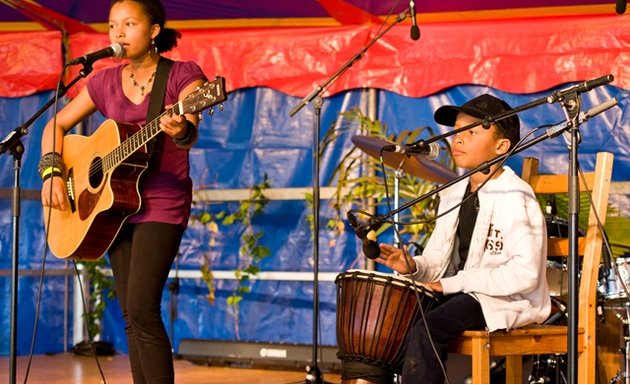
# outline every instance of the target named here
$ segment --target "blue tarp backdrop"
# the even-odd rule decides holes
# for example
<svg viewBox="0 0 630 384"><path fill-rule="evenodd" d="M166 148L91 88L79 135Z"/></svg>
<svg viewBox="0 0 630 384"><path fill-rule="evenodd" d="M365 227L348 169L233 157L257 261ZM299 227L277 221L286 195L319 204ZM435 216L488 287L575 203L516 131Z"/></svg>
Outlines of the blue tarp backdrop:
<svg viewBox="0 0 630 384"><path fill-rule="evenodd" d="M312 108L306 107L291 119L288 114L301 100L267 88L248 88L231 93L223 111L202 119L200 140L191 152L191 171L195 189L248 188L261 181L267 173L273 188L310 187L312 183ZM313 282L257 281L252 282L252 292L244 297L238 316L239 333L241 341L312 344ZM174 298L177 305L176 318L170 319L171 292L165 290L163 304L164 320L168 326L173 321L175 350L183 338L235 340L234 313L225 303L236 282L232 280L216 280L216 302L213 306L206 301L207 289L205 283L197 279L182 279L178 295ZM261 242L271 249L272 256L263 261L262 271L309 272L313 270L312 241L307 219L310 210L305 201L272 201L261 216L254 221L255 229L265 232ZM628 91L610 85L582 95L584 111L612 97L619 99L619 106L581 125L580 163L585 170L593 169L596 151L606 150L615 153L614 181L627 181L630 170L629 143L630 137ZM395 133L426 125L432 126L437 134L449 129L433 123L433 111L442 104L459 104L481 93L489 92L504 98L514 107L547 96L552 91L523 95L509 94L482 86L463 85L424 98L409 98L385 91L378 91L378 118L388 126L388 132ZM25 191L21 205L19 249L19 265L22 270L37 270L41 268L45 242L38 193L41 184L36 169L40 154L40 134L49 114L37 121L23 141L26 148L22 163L21 186ZM198 271L205 257L210 258L213 270L231 270L238 265L239 232L232 228L225 228L213 246L209 246L207 229L193 221L185 234L180 250L179 269ZM64 277L48 276L42 286L42 305L35 353L55 353L63 350L63 321ZM327 230L320 233L320 271L337 273L364 265L359 243L350 230L331 249ZM7 154L0 157L0 187L5 193L0 200L0 269L11 269L12 214L10 193L13 183L13 158ZM18 294L19 308L18 354L26 354L30 343L39 283L37 277L20 277ZM53 95L49 92L18 99L0 99L1 133L2 138L25 121ZM542 172L566 172L568 153L561 135L521 154L507 163L519 172L524 155L542 158ZM321 282L320 297L321 345L335 345L336 288L332 282ZM336 121L340 112L366 104L367 90L351 90L325 99L322 117L322 133ZM564 115L558 104L541 106L522 113L522 135L539 126L563 121ZM127 351L122 321L117 301L108 305L103 324L102 340L113 342L117 350ZM10 276L0 275L0 355L8 355ZM341 157L352 146L349 135L338 140L333 151L323 156L321 181L326 180ZM196 202L194 210L220 211L234 203L214 204ZM48 255L45 268L47 272L64 268L65 262ZM322 226L334 214L324 200L321 215ZM103 120L95 115L86 124L87 132L93 131Z"/></svg>

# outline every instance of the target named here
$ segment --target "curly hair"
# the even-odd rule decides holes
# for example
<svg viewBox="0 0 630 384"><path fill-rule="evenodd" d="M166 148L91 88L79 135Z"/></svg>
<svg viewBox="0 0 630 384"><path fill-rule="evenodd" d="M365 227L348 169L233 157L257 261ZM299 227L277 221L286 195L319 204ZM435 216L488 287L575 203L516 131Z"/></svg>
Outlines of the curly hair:
<svg viewBox="0 0 630 384"><path fill-rule="evenodd" d="M172 28L166 28L164 27L166 20L166 12L160 0L111 0L110 9L114 4L126 1L131 1L140 5L150 20L152 24L158 24L160 27L160 32L154 40L158 53L167 52L177 46L177 40L181 37L181 33Z"/></svg>

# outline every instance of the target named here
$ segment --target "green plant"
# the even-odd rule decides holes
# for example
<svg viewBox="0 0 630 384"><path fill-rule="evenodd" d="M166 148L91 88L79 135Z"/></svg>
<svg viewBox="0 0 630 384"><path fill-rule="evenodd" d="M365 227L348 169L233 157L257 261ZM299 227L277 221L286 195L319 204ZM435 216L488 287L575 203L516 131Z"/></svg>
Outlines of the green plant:
<svg viewBox="0 0 630 384"><path fill-rule="evenodd" d="M630 233L630 219L620 215L618 210L609 204L607 215L605 228L608 239L611 246L612 256L617 257L623 256L630 248L630 239L627 234ZM590 207L590 201L587 193L583 192L580 195L580 209L578 218L579 220L578 227L584 229L588 227L588 214ZM568 218L568 194L556 194L554 196L557 213L554 214L555 217L565 220ZM539 202L544 211L550 201L547 197L540 197Z"/></svg>
<svg viewBox="0 0 630 384"><path fill-rule="evenodd" d="M85 271L85 275L89 281L90 290L87 299L85 311L83 315L86 322L88 334L90 340L100 333L100 324L106 308L107 303L106 299L111 300L116 297L116 292L114 286L114 279L102 272L107 266L107 260L102 257L94 261L76 261L77 268L80 265Z"/></svg>
<svg viewBox="0 0 630 384"><path fill-rule="evenodd" d="M208 229L210 235L210 246L214 246L215 236L219 234L219 223L224 226L240 225L244 228L240 238L240 246L239 251L240 263L238 268L234 270L237 284L232 293L227 299L228 305L232 307L235 313L234 317L237 337L238 333L238 316L239 304L245 294L251 292L250 283L252 278L260 272L260 263L271 254L270 250L261 244L260 240L265 232L255 230L252 224L254 217L263 214L268 201L264 193L271 185L266 174L265 174L262 182L252 188L248 199L240 201L236 210L232 212L225 210L212 214L208 212L203 212L195 218ZM209 301L213 305L215 298L214 277L209 258L205 257L201 267L202 277L209 290L207 297Z"/></svg>
<svg viewBox="0 0 630 384"><path fill-rule="evenodd" d="M357 146L343 155L326 184L331 185L336 182L336 189L331 203L337 215L326 224L328 229L338 233L343 232L345 213L350 208L371 212L386 211L391 208L387 204L387 196L393 197L395 179L392 168L386 168L387 184L385 184L380 160L365 155ZM434 135L429 127L422 127L411 131L405 130L397 136L387 133L387 126L378 120L373 120L361 112L357 107L341 114L340 123L333 125L326 133L322 142L320 155L324 153L332 143L349 135L361 134L398 143L404 143L416 141L426 133ZM429 192L435 188L434 183L409 174L398 176L399 188L399 198L403 203ZM410 222L432 216L437 208L438 202L436 195L414 205L400 215L399 221ZM406 225L400 229L401 235L408 234L409 240L424 245L434 225L432 222L418 221L414 224ZM451 170L455 165L449 154L439 159ZM379 233L390 227L388 223L380 228Z"/></svg>

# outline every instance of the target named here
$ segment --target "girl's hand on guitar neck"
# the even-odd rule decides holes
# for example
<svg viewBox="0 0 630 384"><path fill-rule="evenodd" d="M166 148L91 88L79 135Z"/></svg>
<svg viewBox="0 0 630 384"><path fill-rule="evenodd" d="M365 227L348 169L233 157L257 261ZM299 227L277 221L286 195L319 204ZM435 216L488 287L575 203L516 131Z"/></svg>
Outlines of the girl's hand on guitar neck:
<svg viewBox="0 0 630 384"><path fill-rule="evenodd" d="M187 128L186 124L187 120L184 115L166 114L160 118L160 126L161 130L171 137L174 138L180 138L184 136Z"/></svg>
<svg viewBox="0 0 630 384"><path fill-rule="evenodd" d="M63 210L67 209L68 205L68 201L66 195L66 191L64 185L64 180L60 177L56 176L46 179L43 183L41 193L41 197L42 203L44 207L51 207L55 209ZM51 187L52 189L52 197L51 194Z"/></svg>

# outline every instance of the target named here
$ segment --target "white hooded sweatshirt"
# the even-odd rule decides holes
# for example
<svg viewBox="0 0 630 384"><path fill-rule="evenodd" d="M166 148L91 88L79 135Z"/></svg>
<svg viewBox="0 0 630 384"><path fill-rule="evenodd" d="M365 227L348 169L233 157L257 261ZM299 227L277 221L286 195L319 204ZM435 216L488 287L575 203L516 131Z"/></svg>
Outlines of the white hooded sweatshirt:
<svg viewBox="0 0 630 384"><path fill-rule="evenodd" d="M414 257L417 269L412 279L425 282L440 280L445 295L461 292L472 295L480 302L489 332L499 329L510 329L532 323L542 323L548 318L551 309L550 294L546 280L546 263L547 241L545 220L531 187L508 167L504 167L504 171L498 178L490 180L478 191L479 211L470 244L468 256L463 270L456 272L459 260L456 230L459 222L459 207L439 219L422 255ZM440 193L441 200L438 212L444 212L462 201L469 180L465 179Z"/></svg>

